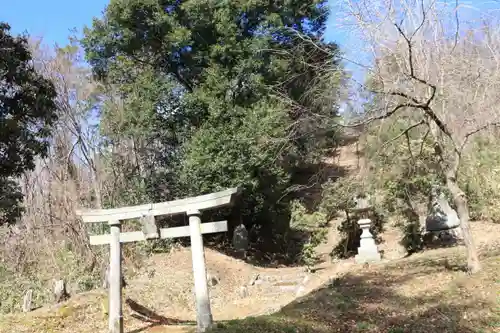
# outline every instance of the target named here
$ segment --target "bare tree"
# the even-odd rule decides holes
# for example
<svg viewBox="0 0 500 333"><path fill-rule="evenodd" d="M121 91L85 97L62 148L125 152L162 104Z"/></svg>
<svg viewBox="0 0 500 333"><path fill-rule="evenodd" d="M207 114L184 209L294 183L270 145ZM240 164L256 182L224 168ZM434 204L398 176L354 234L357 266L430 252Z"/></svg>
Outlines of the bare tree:
<svg viewBox="0 0 500 333"><path fill-rule="evenodd" d="M78 168L85 170L88 175L94 194L93 204L99 209L102 205L101 185L98 162L99 136L92 122L96 117L93 112L98 101L98 84L92 79L91 72L82 63L82 56L81 51L75 42L70 39L70 44L62 48L57 46L52 50L43 50L38 43L34 44L37 57L39 70L52 80L58 92L57 104L60 118L53 140L54 152L66 168L76 187L80 186L77 173Z"/></svg>
<svg viewBox="0 0 500 333"><path fill-rule="evenodd" d="M383 120L392 117L406 117L415 121L393 140L403 137L412 129L423 126L425 135L433 139L434 149L440 168L457 209L468 257L468 269L470 273L478 272L481 268L476 248L469 227L469 209L466 194L459 184L459 170L463 156L470 150L468 144L472 136L500 124L500 112L496 107L500 102L500 61L500 38L491 21L476 22L468 27L458 19L458 1L452 3L420 0L383 0L377 1L345 0L344 9L351 25L366 44L374 59L371 65L367 66L371 85L361 85L381 107L364 114L362 120L352 126Z"/></svg>
<svg viewBox="0 0 500 333"><path fill-rule="evenodd" d="M90 71L81 65L78 48L73 45L62 48L57 47L49 49L42 47L40 41L32 41L31 45L34 56L34 65L37 70L52 81L58 93L56 101L59 120L56 124L51 139L51 147L47 156L37 160L35 169L25 174L20 181L24 197L25 212L21 221L5 240L5 252L14 255L10 260L15 264L17 269L21 270L31 262L41 262L40 255L52 256L53 261L44 261L45 265L56 264L55 253L63 246L69 246L87 260L89 270L95 265L95 256L88 243L88 237L84 226L73 212L84 203L100 207L100 171L95 152L99 138L89 122L94 103L93 98L97 87L91 78Z"/></svg>
<svg viewBox="0 0 500 333"><path fill-rule="evenodd" d="M129 167L138 168L140 161L135 156L140 149L136 143L127 138L112 145L114 152L103 144L98 123L100 116L95 110L102 107L103 98L114 108L121 109L120 94L112 90L104 93L99 84L93 80L90 69L83 64L81 52L76 43L70 42L68 46L50 48L43 45L40 40L31 40L35 68L43 75L51 80L56 88L58 94L56 99L58 119L50 139L50 148L46 157L38 159L34 170L25 174L20 181L23 194L25 211L20 222L8 231L0 241L0 249L3 259L12 267L21 272L30 267L40 267L61 274L60 262L57 257L61 250L77 254L76 261L85 263L85 267L78 268L87 273L93 270L100 260L99 251L90 247L86 227L75 214L75 210L83 207L102 208L103 202L109 202L123 194L127 189L126 177ZM127 160L123 163L119 163L121 159Z"/></svg>

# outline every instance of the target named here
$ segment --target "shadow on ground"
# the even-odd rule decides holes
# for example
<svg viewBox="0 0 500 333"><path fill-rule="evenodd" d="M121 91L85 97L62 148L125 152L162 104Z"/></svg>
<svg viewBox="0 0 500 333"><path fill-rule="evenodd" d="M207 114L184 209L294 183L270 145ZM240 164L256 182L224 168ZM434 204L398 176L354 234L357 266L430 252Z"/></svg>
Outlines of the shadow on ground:
<svg viewBox="0 0 500 333"><path fill-rule="evenodd" d="M188 321L165 317L156 313L152 310L138 303L130 298L127 298L125 301L126 305L134 312L130 316L141 321L149 324L147 326L130 331L127 333L137 333L150 331L152 328L162 326L193 326L197 323L193 321Z"/></svg>
<svg viewBox="0 0 500 333"><path fill-rule="evenodd" d="M316 333L336 332L351 333L366 332L375 333L427 333L431 332L454 333L497 333L500 326L500 317L497 311L497 275L500 268L500 257L483 258L484 270L480 273L471 277L455 269L459 265L452 261L447 267L444 261L427 260L408 260L401 264L396 263L388 266L371 267L365 272L349 273L331 281L331 283L284 307L278 314L219 324L213 331L218 333L261 332L293 332Z"/></svg>

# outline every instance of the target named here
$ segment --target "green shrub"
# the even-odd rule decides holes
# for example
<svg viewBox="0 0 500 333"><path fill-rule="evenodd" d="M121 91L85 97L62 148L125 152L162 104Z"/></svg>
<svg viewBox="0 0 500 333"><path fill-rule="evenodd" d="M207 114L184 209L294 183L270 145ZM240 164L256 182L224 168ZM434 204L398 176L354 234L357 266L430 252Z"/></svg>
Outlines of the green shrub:
<svg viewBox="0 0 500 333"><path fill-rule="evenodd" d="M175 242L171 239L152 239L154 240L150 240L142 242L137 243L137 246L138 250L146 255L149 255L157 253L166 253L170 252L174 243Z"/></svg>
<svg viewBox="0 0 500 333"><path fill-rule="evenodd" d="M55 252L54 256L56 260L55 264L57 271L57 275L53 276L48 275L41 270L36 274L39 279L49 281L54 278L59 279L64 279L68 286L74 286L78 289L72 292L79 292L91 290L100 287L101 278L99 270L94 268L90 272L88 265L83 258L63 245ZM100 257L96 260L102 260ZM50 289L53 286L49 286Z"/></svg>
<svg viewBox="0 0 500 333"><path fill-rule="evenodd" d="M496 223L500 223L500 169L498 161L500 161L500 151L497 147L498 138L478 137L471 143L470 151L463 159L460 171L460 183L466 194L468 200L471 219L476 220L488 220Z"/></svg>
<svg viewBox="0 0 500 333"><path fill-rule="evenodd" d="M96 279L96 276L91 274L86 274L77 279L77 285L78 291L82 292L89 291L94 289L98 286L99 280L99 278Z"/></svg>
<svg viewBox="0 0 500 333"><path fill-rule="evenodd" d="M326 215L320 212L316 212L308 213L306 209L302 203L298 201L291 201L291 211L290 228L293 230L304 232L307 236L304 242L298 259L309 268L316 264L319 258L316 249L326 238L327 230L326 226L327 222Z"/></svg>
<svg viewBox="0 0 500 333"><path fill-rule="evenodd" d="M327 217L327 219L332 219L340 213L345 211L355 206L354 198L359 194L365 190L365 187L358 177L346 177L327 181L322 187L322 198L319 207L319 211Z"/></svg>
<svg viewBox="0 0 500 333"><path fill-rule="evenodd" d="M408 254L412 254L413 253L418 252L424 249L424 241L422 235L422 227L420 226L420 222L417 215L417 218L408 221L408 222L400 224L403 232L403 237L400 241L400 244L404 247Z"/></svg>

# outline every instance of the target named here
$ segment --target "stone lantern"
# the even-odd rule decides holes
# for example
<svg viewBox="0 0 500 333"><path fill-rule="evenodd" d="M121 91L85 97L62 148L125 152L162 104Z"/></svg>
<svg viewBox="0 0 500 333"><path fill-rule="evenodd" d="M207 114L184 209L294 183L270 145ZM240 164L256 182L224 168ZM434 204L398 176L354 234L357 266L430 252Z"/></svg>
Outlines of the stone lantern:
<svg viewBox="0 0 500 333"><path fill-rule="evenodd" d="M372 222L370 218L369 218L373 209L373 208L369 203L369 198L365 197L359 197L359 196L355 198L356 206L351 210L360 218L357 222L362 231L360 238L360 245L358 249L358 253L355 257L356 264L357 263L376 262L381 260L381 257L374 239L373 236L369 230Z"/></svg>

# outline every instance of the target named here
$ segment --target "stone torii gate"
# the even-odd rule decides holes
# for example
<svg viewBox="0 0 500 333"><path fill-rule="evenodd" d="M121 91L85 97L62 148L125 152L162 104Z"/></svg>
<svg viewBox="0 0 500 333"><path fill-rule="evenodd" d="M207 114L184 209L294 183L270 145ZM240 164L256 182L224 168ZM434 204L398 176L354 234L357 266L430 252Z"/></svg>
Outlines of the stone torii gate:
<svg viewBox="0 0 500 333"><path fill-rule="evenodd" d="M90 245L100 245L109 244L110 248L109 281L109 333L123 333L122 295L121 284L122 279L121 260L121 243L141 241L155 239L176 238L189 236L191 240L192 263L195 288L197 319L197 328L199 332L203 332L212 325L213 320L210 307L202 234L222 232L227 231L227 221L201 223L201 211L231 205L238 192L238 188L232 188L224 191L183 199L166 202L110 209L77 211L77 215L81 216L84 223L98 223L107 222L110 227L110 234L100 235L90 235ZM189 217L189 226L166 228L157 229L154 216L185 214ZM121 232L121 221L140 218L142 226L142 231L126 232Z"/></svg>

